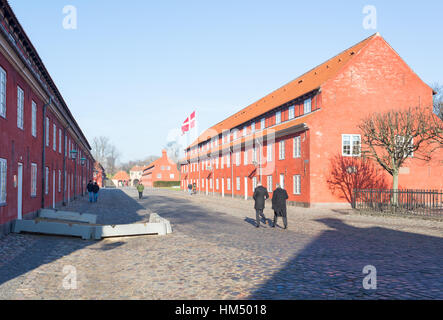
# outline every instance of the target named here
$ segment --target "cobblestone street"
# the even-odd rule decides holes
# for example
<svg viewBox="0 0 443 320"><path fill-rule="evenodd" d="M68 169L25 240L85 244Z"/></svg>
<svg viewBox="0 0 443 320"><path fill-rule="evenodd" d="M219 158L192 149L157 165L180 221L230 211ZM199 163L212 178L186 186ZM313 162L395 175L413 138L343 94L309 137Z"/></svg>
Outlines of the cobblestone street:
<svg viewBox="0 0 443 320"><path fill-rule="evenodd" d="M174 233L165 237L147 236L109 239L98 242L71 238L18 234L11 234L0 240L0 299L317 299L443 299L443 222L416 219L364 216L344 210L309 209L289 207L289 229L265 227L255 229L255 212L251 201L200 195L191 196L180 191L146 190L144 198L139 200L135 188L101 190L98 204L89 204L85 198L70 204L67 210L99 214L98 223L121 224L148 221L150 213L154 212L171 221ZM363 269L367 264L377 267L377 290L363 290ZM78 288L67 290L63 286L65 266L76 267ZM270 200L264 214L271 219Z"/></svg>

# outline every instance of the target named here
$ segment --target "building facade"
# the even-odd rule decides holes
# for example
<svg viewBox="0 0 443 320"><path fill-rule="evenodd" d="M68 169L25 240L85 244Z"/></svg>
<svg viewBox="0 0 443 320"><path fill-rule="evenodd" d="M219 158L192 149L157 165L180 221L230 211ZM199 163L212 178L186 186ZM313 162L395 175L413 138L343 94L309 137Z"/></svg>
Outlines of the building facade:
<svg viewBox="0 0 443 320"><path fill-rule="evenodd" d="M162 157L153 162L144 168L141 180L142 184L147 187L154 187L157 181L173 182L175 181L180 182L180 174L177 168L177 164L172 161L168 158L166 150L162 150Z"/></svg>
<svg viewBox="0 0 443 320"><path fill-rule="evenodd" d="M377 33L320 65L204 132L195 142L186 148L185 157L181 162L181 188L185 190L189 183L196 183L198 192L226 196L250 198L259 181L271 192L279 182L288 192L290 202L295 205L306 206L345 206L346 200L331 191L327 182L330 176L330 164L336 155L344 157L361 157L361 134L357 126L362 119L376 112L420 106L432 109L433 90L419 78L383 38ZM407 162L399 177L400 186L404 188L431 189L443 189L443 150L435 152L432 162L424 162L412 157ZM393 178L386 177L389 184ZM379 174L384 174L382 169Z"/></svg>
<svg viewBox="0 0 443 320"><path fill-rule="evenodd" d="M142 177L143 173L143 171L145 167L141 166L134 166L130 171L130 181L131 185L135 186L138 184Z"/></svg>
<svg viewBox="0 0 443 320"><path fill-rule="evenodd" d="M7 1L1 0L0 5L0 234L9 233L11 221L33 216L41 208L51 208L70 201L84 192L87 182L92 176L94 162L90 145L72 115L32 44L19 23Z"/></svg>

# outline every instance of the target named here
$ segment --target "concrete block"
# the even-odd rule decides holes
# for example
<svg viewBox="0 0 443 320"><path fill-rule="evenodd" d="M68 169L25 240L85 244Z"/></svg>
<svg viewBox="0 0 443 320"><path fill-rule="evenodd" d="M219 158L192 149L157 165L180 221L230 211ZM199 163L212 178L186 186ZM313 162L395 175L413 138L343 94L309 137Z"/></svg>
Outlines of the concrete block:
<svg viewBox="0 0 443 320"><path fill-rule="evenodd" d="M25 232L42 234L53 235L71 236L76 237L80 237L85 240L88 240L92 238L94 233L94 227L92 226L53 222L49 222L30 220L15 220L12 227L12 232L17 233Z"/></svg>
<svg viewBox="0 0 443 320"><path fill-rule="evenodd" d="M167 233L168 234L172 233L172 228L169 220L163 218L156 213L151 213L150 216L149 222L152 223L165 223L166 227Z"/></svg>
<svg viewBox="0 0 443 320"><path fill-rule="evenodd" d="M40 218L51 219L55 219L69 221L80 222L92 224L95 224L97 220L97 215L90 214L86 213L71 212L65 211L59 211L46 209L42 209L40 212Z"/></svg>
<svg viewBox="0 0 443 320"><path fill-rule="evenodd" d="M138 235L167 235L167 229L165 223L161 222L162 223L144 223L123 225L105 226L95 226L95 239L98 240L102 238L113 237L135 236Z"/></svg>

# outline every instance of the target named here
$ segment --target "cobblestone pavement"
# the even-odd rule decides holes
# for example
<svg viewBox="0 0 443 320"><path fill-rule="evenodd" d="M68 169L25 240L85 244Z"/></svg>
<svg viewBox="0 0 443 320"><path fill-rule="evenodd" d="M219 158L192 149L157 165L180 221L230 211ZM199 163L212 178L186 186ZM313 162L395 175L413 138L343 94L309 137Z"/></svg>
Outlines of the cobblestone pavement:
<svg viewBox="0 0 443 320"><path fill-rule="evenodd" d="M97 242L71 238L12 234L0 240L0 299L408 299L443 299L443 222L415 219L363 216L344 210L289 208L289 230L266 226L259 229L255 228L255 214L251 201L200 195L190 196L180 191L146 190L144 199L139 200L135 189L115 190L102 190L98 204L88 204L86 197L71 204L67 209L99 214L98 223L115 224L147 221L151 212L156 212L171 221L174 233L164 237L151 236L114 238ZM365 276L362 271L367 264L377 267L377 290L364 290L362 283ZM77 288L66 290L63 285L68 275L66 266L76 267ZM267 218L273 216L269 208L264 211Z"/></svg>

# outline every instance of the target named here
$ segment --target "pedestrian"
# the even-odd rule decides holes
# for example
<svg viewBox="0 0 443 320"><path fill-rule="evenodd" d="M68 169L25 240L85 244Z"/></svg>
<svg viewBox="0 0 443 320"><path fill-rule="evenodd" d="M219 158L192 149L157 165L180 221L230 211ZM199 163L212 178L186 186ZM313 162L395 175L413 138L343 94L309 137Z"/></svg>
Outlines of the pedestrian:
<svg viewBox="0 0 443 320"><path fill-rule="evenodd" d="M193 194L196 194L196 183L194 183L193 186Z"/></svg>
<svg viewBox="0 0 443 320"><path fill-rule="evenodd" d="M254 192L253 199L255 200L256 220L256 227L259 228L260 226L260 218L263 218L265 222L264 223L266 226L266 218L263 213L265 206L265 201L270 198L269 197L268 191L263 187L261 183L258 183L258 184Z"/></svg>
<svg viewBox="0 0 443 320"><path fill-rule="evenodd" d="M275 228L278 217L282 217L284 225L284 229L287 229L287 211L286 200L288 199L288 195L285 189L281 188L281 187L278 183L276 186L276 190L274 190L272 200L272 208L274 211L274 217L273 226L271 226Z"/></svg>
<svg viewBox="0 0 443 320"><path fill-rule="evenodd" d="M143 197L144 186L143 184L139 182L138 186L137 184L137 188L139 195L139 199L142 199Z"/></svg>
<svg viewBox="0 0 443 320"><path fill-rule="evenodd" d="M192 191L193 187L191 183L189 184L188 185L188 191L190 195L192 195Z"/></svg>
<svg viewBox="0 0 443 320"><path fill-rule="evenodd" d="M87 185L87 189L89 196L89 202L92 203L93 201L93 187L94 185L91 179Z"/></svg>
<svg viewBox="0 0 443 320"><path fill-rule="evenodd" d="M100 188L97 183L98 182L94 182L93 189L93 202L96 203L98 198L98 195Z"/></svg>

